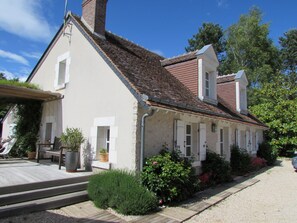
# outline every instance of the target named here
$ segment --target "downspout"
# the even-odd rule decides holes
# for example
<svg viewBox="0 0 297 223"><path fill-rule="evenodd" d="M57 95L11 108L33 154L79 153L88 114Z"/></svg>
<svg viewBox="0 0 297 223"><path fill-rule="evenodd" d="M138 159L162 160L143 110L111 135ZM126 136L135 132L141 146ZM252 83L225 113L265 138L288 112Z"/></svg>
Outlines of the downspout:
<svg viewBox="0 0 297 223"><path fill-rule="evenodd" d="M143 169L143 165L144 151L145 135L145 119L148 117L152 116L154 114L155 110L151 109L150 110L147 114L146 112L142 117L141 122L141 143L140 160L140 173Z"/></svg>

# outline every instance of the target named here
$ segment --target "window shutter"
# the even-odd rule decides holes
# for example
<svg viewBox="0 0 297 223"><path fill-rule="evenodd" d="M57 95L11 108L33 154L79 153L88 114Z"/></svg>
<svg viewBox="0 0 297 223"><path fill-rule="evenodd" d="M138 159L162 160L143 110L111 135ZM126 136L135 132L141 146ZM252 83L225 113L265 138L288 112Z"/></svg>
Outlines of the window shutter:
<svg viewBox="0 0 297 223"><path fill-rule="evenodd" d="M202 123L200 123L199 126L199 131L200 141L199 145L200 153L200 161L202 161L206 160L206 124Z"/></svg>
<svg viewBox="0 0 297 223"><path fill-rule="evenodd" d="M250 140L250 136L249 131L246 131L246 149L249 153L250 150L249 145Z"/></svg>
<svg viewBox="0 0 297 223"><path fill-rule="evenodd" d="M65 83L69 83L70 75L70 71L69 73L70 67L71 58L69 57L68 59L67 57L66 64L65 79Z"/></svg>
<svg viewBox="0 0 297 223"><path fill-rule="evenodd" d="M59 75L59 64L58 62L55 66L55 77L54 82L54 86L56 89L58 85Z"/></svg>
<svg viewBox="0 0 297 223"><path fill-rule="evenodd" d="M185 124L184 122L180 120L176 120L175 123L175 149L176 149L180 150L184 155L185 150L184 146L185 142Z"/></svg>

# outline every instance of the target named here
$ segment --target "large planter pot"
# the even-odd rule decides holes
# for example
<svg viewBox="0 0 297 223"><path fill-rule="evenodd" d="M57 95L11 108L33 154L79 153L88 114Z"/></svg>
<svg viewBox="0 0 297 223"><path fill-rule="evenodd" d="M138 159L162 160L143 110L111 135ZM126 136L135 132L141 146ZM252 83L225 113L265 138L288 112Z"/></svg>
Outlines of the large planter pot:
<svg viewBox="0 0 297 223"><path fill-rule="evenodd" d="M109 158L109 154L107 153L100 153L99 156L99 161L102 162L108 162L109 159L107 158Z"/></svg>
<svg viewBox="0 0 297 223"><path fill-rule="evenodd" d="M69 172L76 172L77 170L78 163L79 159L79 152L67 151L65 155L65 163L66 171Z"/></svg>
<svg viewBox="0 0 297 223"><path fill-rule="evenodd" d="M36 152L28 152L27 155L28 155L28 159L31 160L35 159L36 157Z"/></svg>

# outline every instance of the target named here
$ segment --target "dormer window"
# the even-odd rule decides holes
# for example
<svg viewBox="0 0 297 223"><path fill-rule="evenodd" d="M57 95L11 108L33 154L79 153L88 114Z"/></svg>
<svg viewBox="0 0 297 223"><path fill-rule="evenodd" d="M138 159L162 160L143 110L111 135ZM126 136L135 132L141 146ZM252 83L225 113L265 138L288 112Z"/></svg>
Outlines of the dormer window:
<svg viewBox="0 0 297 223"><path fill-rule="evenodd" d="M215 53L212 46L211 45L207 45L197 52L198 64L198 96L200 100L216 105L217 105L217 90L216 86L217 82L217 68L219 64Z"/></svg>

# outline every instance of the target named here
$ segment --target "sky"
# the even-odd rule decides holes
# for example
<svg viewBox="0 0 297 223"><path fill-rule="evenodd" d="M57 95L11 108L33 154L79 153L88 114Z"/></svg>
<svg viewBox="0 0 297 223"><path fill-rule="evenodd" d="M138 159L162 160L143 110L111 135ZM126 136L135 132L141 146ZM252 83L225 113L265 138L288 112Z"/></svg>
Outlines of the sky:
<svg viewBox="0 0 297 223"><path fill-rule="evenodd" d="M231 25L237 23L241 14L247 14L250 8L257 5L263 13L263 23L270 23L270 33L269 37L273 40L276 46L278 46L278 38L291 29L297 29L297 19L296 15L297 5L297 0L284 0L280 1L274 0L109 0L107 10L106 29L161 55L168 58L185 53L185 48L188 44L187 40L193 36L201 26L203 22L212 22L220 25L225 29ZM24 82L27 78L59 28L63 22L65 0L0 0L0 72L4 73L8 79L17 77ZM81 6L82 0L68 0L68 5L67 10L77 15L81 15Z"/></svg>

